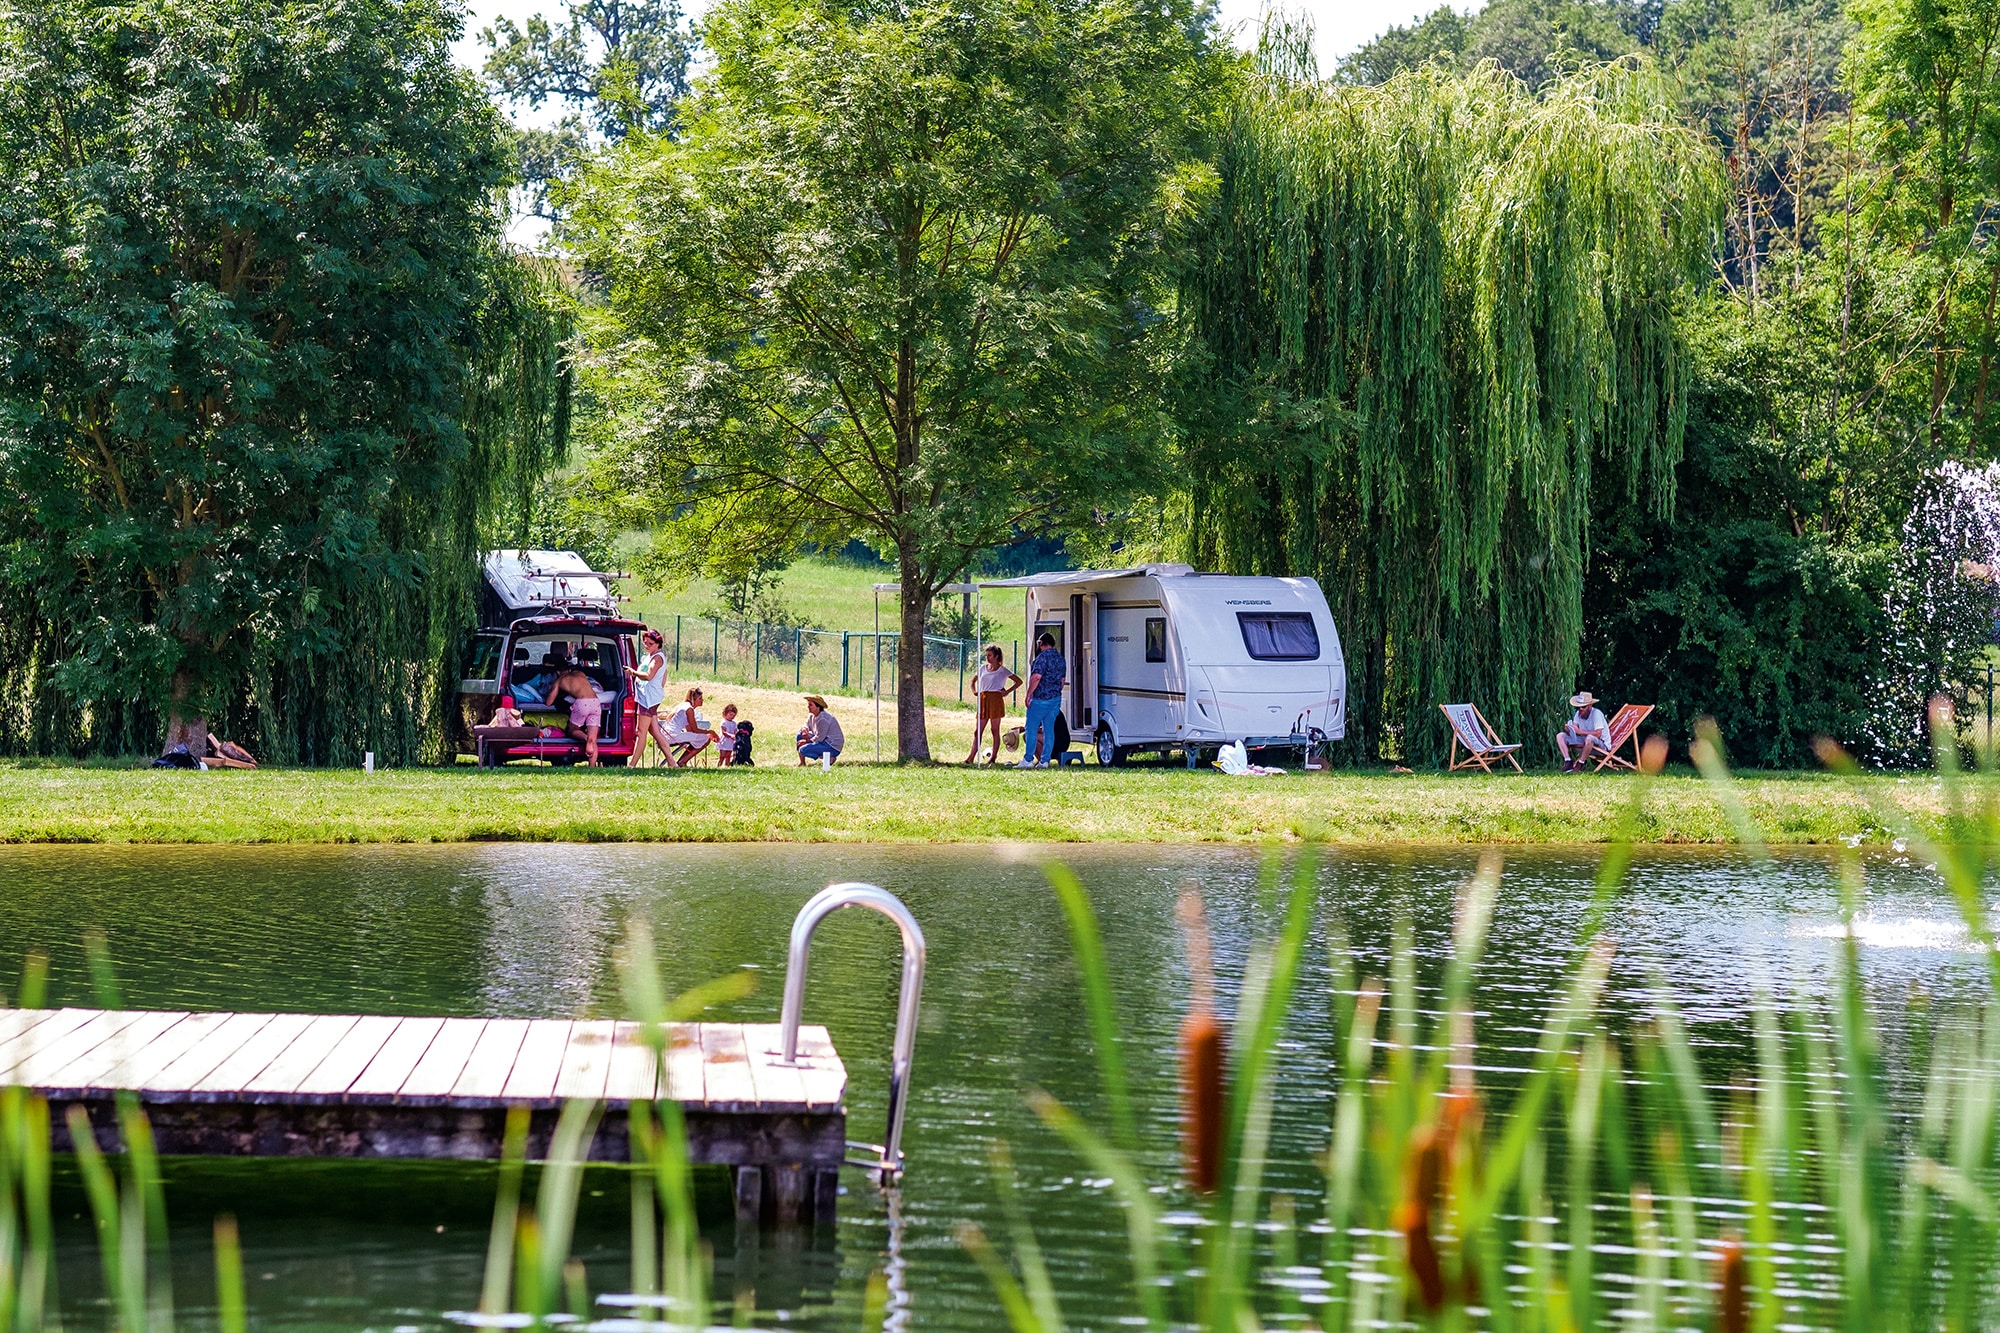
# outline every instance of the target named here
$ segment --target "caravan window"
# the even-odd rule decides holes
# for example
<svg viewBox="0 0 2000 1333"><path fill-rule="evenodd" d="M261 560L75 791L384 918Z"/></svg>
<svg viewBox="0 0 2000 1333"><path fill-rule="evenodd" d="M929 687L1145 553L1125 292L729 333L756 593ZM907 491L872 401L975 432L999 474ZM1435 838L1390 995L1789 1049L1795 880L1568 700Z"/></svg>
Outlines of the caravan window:
<svg viewBox="0 0 2000 1333"><path fill-rule="evenodd" d="M1145 661L1151 663L1162 663L1166 661L1166 639L1164 618L1148 618L1145 622Z"/></svg>
<svg viewBox="0 0 2000 1333"><path fill-rule="evenodd" d="M1257 660L1302 661L1317 660L1320 654L1320 645L1312 614L1308 612L1238 612L1237 617L1246 649L1250 657Z"/></svg>

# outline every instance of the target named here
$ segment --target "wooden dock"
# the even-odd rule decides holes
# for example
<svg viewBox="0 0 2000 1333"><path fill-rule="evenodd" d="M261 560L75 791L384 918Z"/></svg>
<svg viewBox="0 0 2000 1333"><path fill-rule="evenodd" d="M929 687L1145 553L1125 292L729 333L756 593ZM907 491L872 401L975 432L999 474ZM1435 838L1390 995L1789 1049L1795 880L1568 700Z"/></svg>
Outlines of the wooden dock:
<svg viewBox="0 0 2000 1333"><path fill-rule="evenodd" d="M801 1027L798 1065L778 1064L778 1024L670 1024L664 1062L642 1041L638 1023L539 1019L130 1011L68 1009L0 1011L0 1083L33 1087L51 1102L58 1148L68 1147L65 1107L85 1107L102 1147L116 1147L115 1093L137 1093L162 1153L367 1158L491 1159L499 1156L508 1106L531 1110L530 1157L544 1154L560 1105L578 1097L604 1102L605 1117L591 1148L593 1159L629 1160L626 1110L634 1100L674 1099L684 1110L693 1161L734 1167L738 1215L779 1222L832 1218L845 1142L845 1070L823 1027Z"/></svg>

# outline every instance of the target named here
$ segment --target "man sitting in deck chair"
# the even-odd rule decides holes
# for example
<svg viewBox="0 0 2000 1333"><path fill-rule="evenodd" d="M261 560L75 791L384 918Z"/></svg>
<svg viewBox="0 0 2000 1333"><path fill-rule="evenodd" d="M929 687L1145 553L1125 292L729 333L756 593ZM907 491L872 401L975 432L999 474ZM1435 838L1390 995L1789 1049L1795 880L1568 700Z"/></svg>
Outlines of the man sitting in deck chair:
<svg viewBox="0 0 2000 1333"><path fill-rule="evenodd" d="M1569 703L1576 712L1554 739L1563 759L1563 772L1570 773L1581 771L1594 755L1602 756L1611 753L1610 729L1603 714L1596 706L1597 698L1586 690L1571 697ZM1572 747L1578 752L1572 756Z"/></svg>

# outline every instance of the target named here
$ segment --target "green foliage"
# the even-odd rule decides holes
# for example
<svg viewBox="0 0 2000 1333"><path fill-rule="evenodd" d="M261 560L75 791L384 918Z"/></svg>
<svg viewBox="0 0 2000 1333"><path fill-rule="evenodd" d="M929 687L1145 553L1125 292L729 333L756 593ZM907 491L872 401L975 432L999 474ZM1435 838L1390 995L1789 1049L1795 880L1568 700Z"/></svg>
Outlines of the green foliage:
<svg viewBox="0 0 2000 1333"><path fill-rule="evenodd" d="M1993 376L2000 305L2000 250L1991 236L1993 200L2000 199L2000 3L1995 0L1866 0L1854 8L1858 27L1847 65L1870 169L1855 182L1875 259L1901 269L1929 311L1913 347L1931 446L1940 454L1993 456L2000 448L2000 430L1989 405L2000 388Z"/></svg>
<svg viewBox="0 0 2000 1333"><path fill-rule="evenodd" d="M1184 0L1137 8L1097 0L915 4L890 11L730 0L710 11L702 29L715 64L684 105L680 138L634 133L584 176L565 236L603 287L591 366L622 448L632 453L679 561L702 571L743 565L743 554L836 548L858 537L899 563L903 634L921 634L935 589L1020 532L1059 529L1157 479L1165 424L1156 395L1168 227L1204 174L1193 159L1224 65L1203 10ZM922 655L899 658L898 754L928 758L921 713Z"/></svg>
<svg viewBox="0 0 2000 1333"><path fill-rule="evenodd" d="M278 761L351 762L366 748L392 763L417 758L433 738L483 539L560 452L565 431L559 350L568 319L553 275L501 251L494 191L507 180L501 125L471 79L449 63L458 18L441 0L360 0L272 4L241 0L147 0L120 7L56 0L0 11L0 159L11 185L0 206L0 600L8 610L0 640L0 744L7 748L128 750L149 746L170 714L195 737L211 716Z"/></svg>
<svg viewBox="0 0 2000 1333"><path fill-rule="evenodd" d="M1218 152L1219 194L1196 238L1184 300L1195 348L1181 386L1194 503L1193 560L1244 572L1316 575L1327 587L1347 651L1350 754L1430 759L1445 749L1439 701L1473 698L1509 737L1553 734L1578 666L1585 545L1592 496L1610 493L1657 509L1669 504L1686 408L1685 358L1674 310L1684 286L1705 272L1721 183L1711 151L1679 123L1670 90L1640 63L1622 63L1554 83L1537 95L1488 65L1460 78L1429 67L1371 89L1312 86L1270 67L1237 98Z"/></svg>
<svg viewBox="0 0 2000 1333"><path fill-rule="evenodd" d="M1487 61L1537 88L1566 72L1636 52L1650 36L1659 14L1658 3L1634 3L1630 0L1494 0L1468 16L1444 5L1410 26L1395 25L1342 61L1337 76L1347 82L1373 86L1432 62L1459 73Z"/></svg>
<svg viewBox="0 0 2000 1333"><path fill-rule="evenodd" d="M615 141L634 128L663 133L673 128L678 100L686 95L695 39L685 24L678 0L575 0L567 5L566 21L553 24L540 14L527 19L523 28L504 16L479 35L488 52L483 72L503 100L538 110L553 99L572 108L554 127L517 130L523 179L538 206L546 210L550 185L569 174L589 152L592 134Z"/></svg>
<svg viewBox="0 0 2000 1333"><path fill-rule="evenodd" d="M1658 710L1647 724L1684 743L1702 715L1714 717L1737 762L1758 766L1811 767L1813 738L1824 734L1857 751L1868 745L1875 682L1885 638L1884 607L1894 547L1852 535L1884 531L1893 494L1866 493L1852 473L1830 467L1815 432L1828 369L1789 322L1747 316L1739 303L1716 299L1691 321L1695 360L1684 456L1676 472L1673 507L1665 515L1609 497L1593 518L1593 556L1586 584L1582 680L1607 699L1652 702Z"/></svg>

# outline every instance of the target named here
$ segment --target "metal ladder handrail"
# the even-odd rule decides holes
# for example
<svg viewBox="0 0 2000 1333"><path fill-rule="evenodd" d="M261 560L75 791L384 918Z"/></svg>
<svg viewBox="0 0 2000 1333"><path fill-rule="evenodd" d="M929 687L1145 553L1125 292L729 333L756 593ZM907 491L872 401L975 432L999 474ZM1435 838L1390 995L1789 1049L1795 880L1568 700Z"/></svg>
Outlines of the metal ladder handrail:
<svg viewBox="0 0 2000 1333"><path fill-rule="evenodd" d="M813 935L823 918L844 907L861 906L880 912L896 923L902 936L903 962L890 1076L885 1143L880 1145L849 1141L846 1147L874 1153L874 1159L848 1163L873 1170L882 1184L894 1183L904 1172L900 1144L915 1040L926 951L925 937L913 914L898 898L878 886L853 881L832 884L813 896L797 913L790 937L781 1022L780 1063L796 1064L810 947Z"/></svg>

